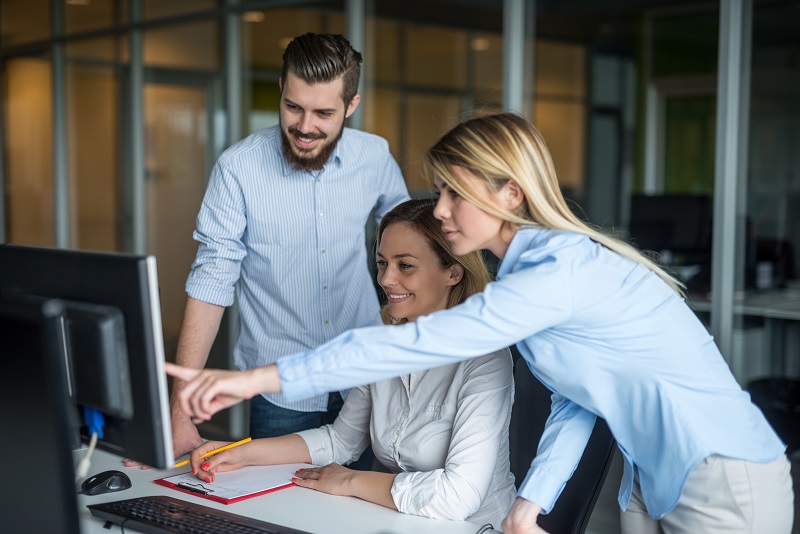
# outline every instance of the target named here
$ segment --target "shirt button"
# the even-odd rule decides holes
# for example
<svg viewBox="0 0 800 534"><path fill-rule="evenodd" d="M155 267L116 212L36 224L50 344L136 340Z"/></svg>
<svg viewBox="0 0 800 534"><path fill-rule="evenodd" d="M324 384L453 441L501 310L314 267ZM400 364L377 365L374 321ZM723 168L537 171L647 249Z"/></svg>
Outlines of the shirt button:
<svg viewBox="0 0 800 534"><path fill-rule="evenodd" d="M320 253L323 254L327 253L326 252L326 249L321 249Z"/></svg>
<svg viewBox="0 0 800 534"><path fill-rule="evenodd" d="M329 320L325 320L324 323L326 325L330 324L329 323Z"/></svg>
<svg viewBox="0 0 800 534"><path fill-rule="evenodd" d="M321 217L323 217L324 215L321 211L319 215Z"/></svg>
<svg viewBox="0 0 800 534"><path fill-rule="evenodd" d="M323 290L327 290L328 289L328 285L323 285L322 288Z"/></svg>

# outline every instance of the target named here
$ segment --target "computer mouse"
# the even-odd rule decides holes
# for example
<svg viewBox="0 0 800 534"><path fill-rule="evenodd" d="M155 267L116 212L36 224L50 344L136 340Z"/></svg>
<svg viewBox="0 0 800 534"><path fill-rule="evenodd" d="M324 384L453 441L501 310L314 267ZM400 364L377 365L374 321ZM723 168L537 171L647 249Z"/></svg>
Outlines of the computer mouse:
<svg viewBox="0 0 800 534"><path fill-rule="evenodd" d="M130 478L123 472L116 470L109 470L94 475L85 480L81 485L82 493L90 496L97 495L129 489L132 485Z"/></svg>

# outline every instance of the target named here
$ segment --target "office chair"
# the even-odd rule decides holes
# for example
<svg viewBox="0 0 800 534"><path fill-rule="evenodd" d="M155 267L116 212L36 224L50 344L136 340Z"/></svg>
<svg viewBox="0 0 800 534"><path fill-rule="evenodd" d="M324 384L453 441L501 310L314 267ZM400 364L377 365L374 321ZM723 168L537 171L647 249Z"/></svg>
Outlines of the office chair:
<svg viewBox="0 0 800 534"><path fill-rule="evenodd" d="M552 534L582 534L585 530L609 469L615 449L615 441L605 421L598 418L579 464L550 513L539 516L538 525ZM510 448L511 470L515 477L517 488L522 483L533 459L551 408L551 392L533 376L522 357L515 358L514 372L515 396L510 425Z"/></svg>
<svg viewBox="0 0 800 534"><path fill-rule="evenodd" d="M800 380L792 378L776 377L766 377L749 382L747 389L751 396L751 401L760 408L771 425L780 438L787 444L786 454L790 456L800 449Z"/></svg>

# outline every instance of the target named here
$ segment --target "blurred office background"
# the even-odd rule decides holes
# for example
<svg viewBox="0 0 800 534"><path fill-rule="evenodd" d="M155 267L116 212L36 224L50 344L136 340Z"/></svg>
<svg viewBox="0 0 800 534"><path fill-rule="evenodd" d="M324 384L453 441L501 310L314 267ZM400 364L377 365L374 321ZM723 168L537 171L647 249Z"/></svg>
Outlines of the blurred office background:
<svg viewBox="0 0 800 534"><path fill-rule="evenodd" d="M414 196L430 195L430 183L421 165L422 151L464 117L508 109L530 117L545 136L554 155L564 192L581 216L660 255L661 261L686 281L692 305L710 329L742 386L762 377L800 377L800 248L793 238L800 233L800 2L772 0L673 1L659 0L273 0L0 0L0 241L31 245L154 254L158 262L165 343L169 357L174 354L185 298L183 286L197 246L190 236L212 163L224 148L255 130L277 123L282 50L293 36L308 32L344 33L364 56L362 103L349 125L387 137ZM245 432L243 414L234 412L212 422L207 432L234 437ZM235 314L229 313L210 365L227 366Z"/></svg>

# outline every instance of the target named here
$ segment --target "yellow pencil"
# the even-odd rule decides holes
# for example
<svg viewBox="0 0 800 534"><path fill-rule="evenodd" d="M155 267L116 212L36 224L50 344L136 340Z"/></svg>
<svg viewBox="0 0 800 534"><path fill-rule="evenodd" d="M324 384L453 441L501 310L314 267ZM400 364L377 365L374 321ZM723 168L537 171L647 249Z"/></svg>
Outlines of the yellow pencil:
<svg viewBox="0 0 800 534"><path fill-rule="evenodd" d="M201 458L205 458L216 454L223 451L252 441L251 436L242 440L235 442L229 444L216 449L214 449L204 454ZM175 464L175 468L181 467L190 463L190 459L181 461Z"/></svg>

